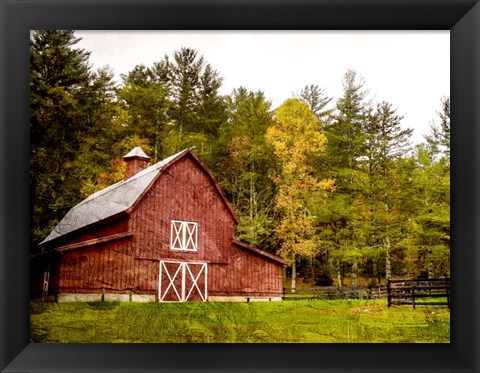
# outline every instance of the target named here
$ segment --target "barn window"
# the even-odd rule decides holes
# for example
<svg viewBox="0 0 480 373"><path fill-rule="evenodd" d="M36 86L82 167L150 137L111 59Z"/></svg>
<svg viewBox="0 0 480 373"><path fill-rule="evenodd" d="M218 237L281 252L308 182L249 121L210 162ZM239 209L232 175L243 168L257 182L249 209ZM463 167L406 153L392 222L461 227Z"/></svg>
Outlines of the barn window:
<svg viewBox="0 0 480 373"><path fill-rule="evenodd" d="M172 250L176 250L197 251L198 247L197 245L198 237L198 223L174 220L171 220L171 229L170 246Z"/></svg>

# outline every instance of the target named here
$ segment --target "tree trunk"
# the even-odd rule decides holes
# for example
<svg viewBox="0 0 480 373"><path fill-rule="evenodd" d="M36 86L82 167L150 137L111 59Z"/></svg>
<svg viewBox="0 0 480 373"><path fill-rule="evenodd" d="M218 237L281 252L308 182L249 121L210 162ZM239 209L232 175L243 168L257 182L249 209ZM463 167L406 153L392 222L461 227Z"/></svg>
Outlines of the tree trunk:
<svg viewBox="0 0 480 373"><path fill-rule="evenodd" d="M386 251L385 266L386 278L387 280L391 279L391 270L390 251L391 247L390 246L390 241L389 237L386 237L385 239Z"/></svg>
<svg viewBox="0 0 480 373"><path fill-rule="evenodd" d="M292 255L292 269L291 288L291 292L294 293L296 292L296 256L294 252Z"/></svg>
<svg viewBox="0 0 480 373"><path fill-rule="evenodd" d="M357 285L357 277L358 263L356 258L352 266L352 284L351 282L352 287L356 287Z"/></svg>
<svg viewBox="0 0 480 373"><path fill-rule="evenodd" d="M254 225L254 218L257 219L258 217L258 213L256 196L255 183L254 176L250 177L250 196L249 200L250 214L250 229L251 241L252 245L257 245L257 235L256 228ZM252 164L251 171L253 175L254 175L255 171L254 164Z"/></svg>
<svg viewBox="0 0 480 373"><path fill-rule="evenodd" d="M432 256L431 258L432 254L430 250L428 260L429 260L428 265L428 278L433 278L434 276L433 274L434 270L434 266Z"/></svg>
<svg viewBox="0 0 480 373"><path fill-rule="evenodd" d="M339 260L337 260L337 271L338 285L339 287L343 286L343 278L341 269L341 265Z"/></svg>

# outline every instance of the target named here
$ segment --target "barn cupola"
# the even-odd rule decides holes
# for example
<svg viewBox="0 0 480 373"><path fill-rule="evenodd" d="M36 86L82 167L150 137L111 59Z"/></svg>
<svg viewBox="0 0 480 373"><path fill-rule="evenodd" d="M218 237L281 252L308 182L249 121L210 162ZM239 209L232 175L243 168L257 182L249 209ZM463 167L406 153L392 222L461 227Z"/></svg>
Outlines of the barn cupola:
<svg viewBox="0 0 480 373"><path fill-rule="evenodd" d="M140 147L135 147L127 154L122 158L126 164L126 169L124 177L124 181L130 178L148 166L150 162L150 159Z"/></svg>

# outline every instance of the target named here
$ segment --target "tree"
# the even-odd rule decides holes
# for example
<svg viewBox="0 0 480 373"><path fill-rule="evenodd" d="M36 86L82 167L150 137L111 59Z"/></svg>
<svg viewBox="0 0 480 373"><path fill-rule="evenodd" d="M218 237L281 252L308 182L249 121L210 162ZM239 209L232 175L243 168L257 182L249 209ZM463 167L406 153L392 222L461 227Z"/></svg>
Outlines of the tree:
<svg viewBox="0 0 480 373"><path fill-rule="evenodd" d="M308 105L308 106L312 112L317 118L321 125L328 121L330 115L332 110L325 108L331 102L332 98L325 95L326 90L321 88L317 85L311 84L303 87L300 92L295 95L296 98Z"/></svg>
<svg viewBox="0 0 480 373"><path fill-rule="evenodd" d="M325 127L325 133L328 139L328 149L331 165L334 171L344 168L354 169L359 158L365 155L365 135L363 127L368 117L370 110L371 102L367 100L368 92L364 89L365 81L353 70L348 70L344 76L343 85L343 96L338 99L332 123Z"/></svg>
<svg viewBox="0 0 480 373"><path fill-rule="evenodd" d="M312 174L311 157L321 154L324 150L326 139L325 135L319 131L317 120L306 104L296 99L287 99L275 112L275 122L267 131L266 137L267 143L273 150L279 169L279 174L274 177L274 181L277 186L277 193L275 199L275 209L280 217L280 222L276 230L276 235L280 243L279 254L290 261L292 268L292 291L295 291L296 283L296 260L298 255L306 256L315 253L317 246L315 234L314 217L311 213L311 197L313 193L329 191L334 188L333 181L329 180L318 181Z"/></svg>
<svg viewBox="0 0 480 373"><path fill-rule="evenodd" d="M358 261L362 254L359 249L362 245L355 229L355 221L359 219L362 207L362 190L365 185L365 176L362 169L367 150L366 141L365 125L371 113L371 102L367 100L368 92L364 87L366 82L353 70L348 70L345 74L343 80L343 94L337 101L335 111L332 115L332 119L324 128L327 139L327 144L323 167L322 177L335 179L336 191L329 199L328 207L330 223L329 227L330 257L335 263L339 286L343 285L343 274L346 268L351 268L354 278L358 267Z"/></svg>
<svg viewBox="0 0 480 373"><path fill-rule="evenodd" d="M170 149L165 149L164 139L167 135L170 129L169 122L169 111L172 105L169 99L170 94L168 81L166 79L166 72L162 71L157 64L153 70L142 65L137 65L133 70L126 75L122 76L123 82L123 86L117 90L117 95L125 113L124 118L125 132L130 136L138 136L147 139L149 144L153 149L152 156L152 160L155 162L169 155Z"/></svg>
<svg viewBox="0 0 480 373"><path fill-rule="evenodd" d="M403 117L398 115L390 103L382 102L376 105L376 109L365 123L366 155L364 159L366 180L362 192L366 206L364 210L365 219L359 226L365 239L365 245L369 250L370 254L374 256L374 266L378 272L380 265L379 258L385 256L385 275L387 279L391 277L392 270L391 259L392 247L395 241L400 241L399 230L402 224L398 209L401 202L398 198L401 181L396 178L395 169L396 163L409 149L409 139L414 130L410 129L402 129L401 124Z"/></svg>
<svg viewBox="0 0 480 373"><path fill-rule="evenodd" d="M431 134L424 137L426 140L431 152L435 155L439 154L445 157L449 160L450 158L450 97L443 97L441 100L441 110L436 112L440 119L440 124L433 122L431 126Z"/></svg>
<svg viewBox="0 0 480 373"><path fill-rule="evenodd" d="M271 200L274 194L274 185L268 176L274 165L273 155L266 145L265 135L268 127L273 124L273 114L270 103L265 97L263 92L253 92L241 87L234 90L227 100L228 120L224 122L220 129L220 136L217 144L216 167L221 186L231 200L240 218L240 223L237 229L239 238L251 244L267 251L271 250L271 236L270 232L273 227L273 221Z"/></svg>
<svg viewBox="0 0 480 373"><path fill-rule="evenodd" d="M171 87L171 100L175 104L171 107L170 114L171 120L177 124L180 133L187 132L194 132L201 133L205 135L209 134L216 137L218 129L225 116L224 113L225 108L223 100L218 91L222 83L222 79L217 71L209 64L205 60L203 56L199 56L197 51L191 48L184 47L179 50L174 52L172 60L166 55L162 64L166 67L168 79Z"/></svg>
<svg viewBox="0 0 480 373"><path fill-rule="evenodd" d="M420 275L437 276L449 276L450 270L450 166L446 158L435 160L426 145L419 145L416 150L415 159L416 167L412 177L412 187L411 198L416 201L415 213L409 223L409 234L407 242L407 251L406 263L410 274L416 276Z"/></svg>
<svg viewBox="0 0 480 373"><path fill-rule="evenodd" d="M37 242L51 230L56 222L79 197L78 191L67 187L71 176L67 170L69 163L74 160L81 145L84 134L88 132L92 122L91 111L86 109L91 103L91 89L89 85L93 77L88 62L89 53L82 49L74 48L79 39L75 37L74 32L69 30L42 30L33 32L30 42L30 139L31 143L30 166L30 197L32 209L31 224L32 242Z"/></svg>
<svg viewBox="0 0 480 373"><path fill-rule="evenodd" d="M218 93L223 80L217 71L213 69L197 51L191 48L184 47L159 61L154 63L152 67L141 65L136 66L133 70L123 77L124 84L118 93L125 110L128 114L127 121L130 135L144 136L148 139L154 150L153 160L157 160L187 147L196 147L197 153L209 167L214 167L213 156L215 143L219 135L219 128L226 120L226 107L225 98Z"/></svg>

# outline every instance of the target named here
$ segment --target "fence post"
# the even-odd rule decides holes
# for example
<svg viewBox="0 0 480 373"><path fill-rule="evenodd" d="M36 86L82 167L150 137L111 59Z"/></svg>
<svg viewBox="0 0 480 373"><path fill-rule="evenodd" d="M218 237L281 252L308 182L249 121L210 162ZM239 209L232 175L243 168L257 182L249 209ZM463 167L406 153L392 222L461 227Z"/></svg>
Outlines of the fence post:
<svg viewBox="0 0 480 373"><path fill-rule="evenodd" d="M450 309L450 279L445 278L445 282L447 303L448 308Z"/></svg>
<svg viewBox="0 0 480 373"><path fill-rule="evenodd" d="M391 280L389 277L387 280L387 307L390 307L391 305Z"/></svg>
<svg viewBox="0 0 480 373"><path fill-rule="evenodd" d="M411 283L411 289L412 299L413 309L417 308L416 307L415 302L415 280L413 279Z"/></svg>

